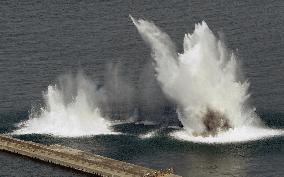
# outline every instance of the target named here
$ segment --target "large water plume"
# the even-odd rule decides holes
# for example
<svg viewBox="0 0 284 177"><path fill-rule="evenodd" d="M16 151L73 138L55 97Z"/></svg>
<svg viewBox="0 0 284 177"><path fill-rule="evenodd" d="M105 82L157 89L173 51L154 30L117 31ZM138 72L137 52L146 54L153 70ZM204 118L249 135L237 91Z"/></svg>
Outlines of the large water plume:
<svg viewBox="0 0 284 177"><path fill-rule="evenodd" d="M46 134L51 134L59 136L81 136L103 134L110 134L109 122L102 117L98 104L100 93L94 83L86 76L82 73L78 73L75 77L71 74L60 77L58 84L48 86L47 91L43 93L45 106L38 112L36 111L32 111L28 120L19 124L20 129L16 130L14 134L29 134L33 133Z"/></svg>
<svg viewBox="0 0 284 177"><path fill-rule="evenodd" d="M195 25L194 33L185 35L183 45L184 50L183 53L177 53L175 46L168 35L160 30L154 23L143 20L137 20L130 16L133 22L144 40L148 43L152 50L152 56L155 62L156 66L157 79L164 93L178 105L178 109L179 119L182 123L187 134L198 136L202 135L204 137L213 136L240 127L261 126L261 121L257 116L253 107L249 106L248 101L250 96L248 93L249 83L239 77L240 68L236 56L232 51L228 50L222 41L217 39L204 21Z"/></svg>

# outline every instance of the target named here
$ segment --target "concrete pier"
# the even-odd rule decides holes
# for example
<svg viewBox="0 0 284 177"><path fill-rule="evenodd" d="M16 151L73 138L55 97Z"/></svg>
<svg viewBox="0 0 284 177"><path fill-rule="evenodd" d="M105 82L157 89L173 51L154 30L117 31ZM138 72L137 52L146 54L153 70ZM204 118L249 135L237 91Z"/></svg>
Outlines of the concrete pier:
<svg viewBox="0 0 284 177"><path fill-rule="evenodd" d="M169 170L162 171L156 170L151 169L136 165L104 157L90 153L85 152L80 150L70 148L58 145L54 145L48 146L32 142L24 141L3 135L0 135L0 150L6 151L18 154L32 158L66 167L81 171L98 176L107 177L157 177L161 176L168 177L180 177L175 175Z"/></svg>

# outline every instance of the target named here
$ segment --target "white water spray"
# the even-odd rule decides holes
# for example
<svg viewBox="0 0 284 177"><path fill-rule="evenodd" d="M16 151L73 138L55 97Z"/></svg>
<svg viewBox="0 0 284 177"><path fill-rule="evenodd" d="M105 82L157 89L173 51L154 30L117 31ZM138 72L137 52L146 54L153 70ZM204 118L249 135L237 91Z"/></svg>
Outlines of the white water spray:
<svg viewBox="0 0 284 177"><path fill-rule="evenodd" d="M108 134L112 133L109 127L109 122L102 117L96 101L98 93L97 89L94 83L81 73L79 73L75 79L70 75L62 77L58 85L48 86L48 90L44 94L45 107L42 107L40 113L32 112L28 120L19 124L20 129L13 132L15 134L30 134L34 133L43 134L50 134L58 136L74 137L75 136L85 136L101 134Z"/></svg>
<svg viewBox="0 0 284 177"><path fill-rule="evenodd" d="M205 22L195 25L194 33L185 35L183 44L184 50L181 54L177 53L174 45L169 36L152 23L144 20L137 20L130 16L142 37L150 46L152 50L152 56L156 64L157 79L164 93L178 105L179 118L184 127L185 134L191 137L197 137L200 135L213 138L227 131L231 132L241 127L261 127L261 121L257 116L254 108L250 107L247 103L249 96L248 92L249 84L247 81L242 81L238 76L239 67L236 56L225 47L224 43L216 38ZM183 136L183 139L192 140Z"/></svg>

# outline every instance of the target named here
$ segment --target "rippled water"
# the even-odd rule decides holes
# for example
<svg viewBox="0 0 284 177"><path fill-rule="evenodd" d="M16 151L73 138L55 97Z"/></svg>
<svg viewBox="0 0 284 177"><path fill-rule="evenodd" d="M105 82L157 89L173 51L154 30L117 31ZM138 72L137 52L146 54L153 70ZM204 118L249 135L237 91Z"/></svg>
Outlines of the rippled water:
<svg viewBox="0 0 284 177"><path fill-rule="evenodd" d="M162 126L152 125L123 124L114 126L115 130L126 133L121 135L96 136L87 138L61 138L44 135L22 135L17 137L23 139L48 144L57 143L93 152L110 157L153 168L161 168L174 167L177 174L185 176L283 176L284 146L284 138L280 137L244 143L217 145L198 144L173 139L166 134L175 128L161 128L175 120L176 116L172 111L173 106L166 100L155 80L151 63L150 51L144 44L128 16L140 17L152 20L169 34L181 52L184 33L193 31L195 23L205 20L214 33L219 35L223 38L230 49L234 49L241 60L244 72L251 84L252 104L256 106L259 115L269 127L284 129L284 80L283 74L284 64L283 60L284 54L284 2L280 0L270 1L263 0L257 1L235 1L231 0L203 1L123 1L0 1L0 132L7 133L15 130L15 124L27 119L32 106L42 104L42 91L46 90L48 85L53 83L59 75L82 69L100 85L104 84L108 74L109 63L119 68L119 74L132 89L129 102L122 99L121 105L131 105L121 109L117 104L112 116L121 119L128 114L124 114L135 107L139 109L141 120L159 120ZM84 176L75 172L0 152L0 176ZM153 131L158 135L148 138L143 135ZM118 98L119 93L112 93ZM118 109L121 114L117 116Z"/></svg>

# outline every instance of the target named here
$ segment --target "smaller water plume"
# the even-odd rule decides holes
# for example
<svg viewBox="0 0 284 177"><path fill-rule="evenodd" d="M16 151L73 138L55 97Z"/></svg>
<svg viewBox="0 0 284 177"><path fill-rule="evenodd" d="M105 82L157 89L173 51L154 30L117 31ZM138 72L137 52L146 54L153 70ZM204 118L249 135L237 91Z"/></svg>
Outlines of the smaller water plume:
<svg viewBox="0 0 284 177"><path fill-rule="evenodd" d="M101 134L108 134L113 133L109 127L110 123L102 117L97 101L99 96L98 90L95 84L86 76L82 73L78 73L76 76L70 75L65 75L59 78L58 85L49 85L47 91L43 93L44 101L45 106L38 112L32 110L28 120L19 124L19 129L13 132L15 134L30 134L34 133L43 134L50 134L58 136L74 137L75 136L85 136Z"/></svg>

